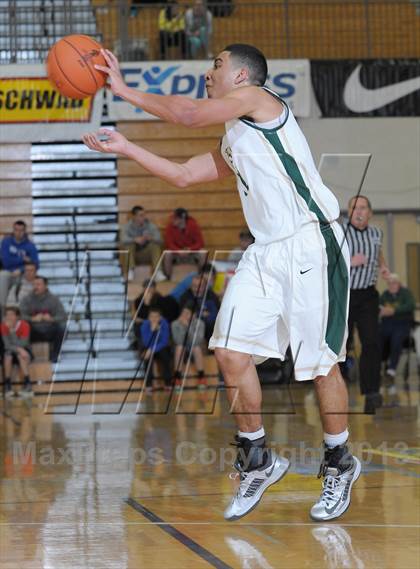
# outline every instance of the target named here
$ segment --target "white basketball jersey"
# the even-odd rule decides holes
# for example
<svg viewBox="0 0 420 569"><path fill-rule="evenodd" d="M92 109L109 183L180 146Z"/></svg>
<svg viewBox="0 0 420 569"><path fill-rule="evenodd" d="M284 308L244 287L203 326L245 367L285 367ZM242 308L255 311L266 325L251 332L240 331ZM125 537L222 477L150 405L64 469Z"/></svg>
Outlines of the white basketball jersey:
<svg viewBox="0 0 420 569"><path fill-rule="evenodd" d="M339 217L339 205L333 193L324 185L313 160L307 141L286 103L274 93L265 89L280 99L284 106L284 111L279 120L261 124L252 122L243 118L231 120L225 124L226 132L222 140L221 151L226 162L236 175L238 188L246 221L258 244L265 244L292 236L305 224L312 221L330 223Z"/></svg>

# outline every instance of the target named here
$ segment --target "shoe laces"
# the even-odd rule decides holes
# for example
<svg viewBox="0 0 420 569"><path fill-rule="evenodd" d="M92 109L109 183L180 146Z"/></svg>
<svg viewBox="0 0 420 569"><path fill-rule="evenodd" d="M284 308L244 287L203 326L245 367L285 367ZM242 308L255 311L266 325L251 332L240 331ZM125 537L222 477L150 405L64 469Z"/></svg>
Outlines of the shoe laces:
<svg viewBox="0 0 420 569"><path fill-rule="evenodd" d="M233 480L237 480L239 477L239 485L236 492L236 497L241 496L245 493L248 487L247 478L247 473L242 471L236 472L232 471L229 475L229 479Z"/></svg>
<svg viewBox="0 0 420 569"><path fill-rule="evenodd" d="M331 475L327 475L323 482L323 491L321 496L321 500L323 500L328 506L330 502L334 500L336 490L340 483L340 480L338 476Z"/></svg>

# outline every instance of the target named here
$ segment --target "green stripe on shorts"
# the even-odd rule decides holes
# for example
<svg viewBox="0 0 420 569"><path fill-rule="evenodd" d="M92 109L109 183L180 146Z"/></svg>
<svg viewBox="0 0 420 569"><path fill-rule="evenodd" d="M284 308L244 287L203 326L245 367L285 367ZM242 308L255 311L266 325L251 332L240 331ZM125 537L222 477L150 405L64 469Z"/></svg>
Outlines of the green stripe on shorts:
<svg viewBox="0 0 420 569"><path fill-rule="evenodd" d="M320 223L322 235L325 241L328 264L328 295L329 303L327 327L325 339L330 349L338 355L341 350L346 327L348 279L348 273L345 261L334 233L324 214L313 199L309 189L306 185L295 159L285 151L277 132L264 131L263 134L273 147L282 163L287 173L293 182L299 195L304 199L310 211L316 215Z"/></svg>

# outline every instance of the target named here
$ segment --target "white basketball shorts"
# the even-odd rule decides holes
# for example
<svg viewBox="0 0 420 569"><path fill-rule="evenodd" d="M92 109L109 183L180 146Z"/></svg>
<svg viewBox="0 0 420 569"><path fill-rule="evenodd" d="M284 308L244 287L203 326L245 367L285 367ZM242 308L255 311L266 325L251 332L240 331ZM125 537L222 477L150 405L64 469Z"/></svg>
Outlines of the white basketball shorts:
<svg viewBox="0 0 420 569"><path fill-rule="evenodd" d="M334 364L345 359L349 294L349 252L341 226L336 222L327 225L314 222L303 226L293 237L266 245L253 244L246 250L226 290L209 345L209 349L224 348L253 355L257 364L270 357L284 359L286 350L290 344L293 357L295 378L299 380L309 380L321 375L327 375Z"/></svg>

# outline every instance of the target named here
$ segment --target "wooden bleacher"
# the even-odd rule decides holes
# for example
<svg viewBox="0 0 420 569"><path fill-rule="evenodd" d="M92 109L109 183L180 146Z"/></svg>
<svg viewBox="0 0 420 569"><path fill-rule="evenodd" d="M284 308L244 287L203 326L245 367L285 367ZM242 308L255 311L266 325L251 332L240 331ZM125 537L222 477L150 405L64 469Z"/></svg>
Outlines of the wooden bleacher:
<svg viewBox="0 0 420 569"><path fill-rule="evenodd" d="M13 223L17 219L21 219L27 223L29 233L32 228L32 208L31 185L31 173L30 144L2 144L0 147L0 239L11 232Z"/></svg>
<svg viewBox="0 0 420 569"><path fill-rule="evenodd" d="M238 245L238 233L245 224L234 177L229 177L219 182L205 184L183 189L174 187L163 181L151 176L143 169L131 160L118 159L119 223L126 224L131 208L136 205L142 205L147 211L149 218L163 230L172 211L178 207L185 207L197 220L202 228L206 247L213 251L217 249L229 250ZM195 154L210 151L217 147L223 132L222 127L210 127L202 129L190 129L177 125L166 124L159 121L147 121L143 122L119 122L117 129L131 141L172 160L184 161Z"/></svg>
<svg viewBox="0 0 420 569"><path fill-rule="evenodd" d="M215 54L229 43L240 42L251 43L262 49L268 58L303 58L318 59L388 57L419 57L420 18L416 12L415 2L381 2L323 1L316 0L296 1L270 0L270 2L251 0L235 0L235 9L230 17L214 18L212 50ZM149 47L148 59L158 59L158 8L144 5L135 18L130 18L128 24L128 35L130 39L143 38L147 40ZM96 11L98 30L107 49L114 49L119 38L118 7L108 3L108 9ZM100 0L94 0L93 4L99 7L105 4ZM170 55L175 58L181 57L174 52Z"/></svg>

